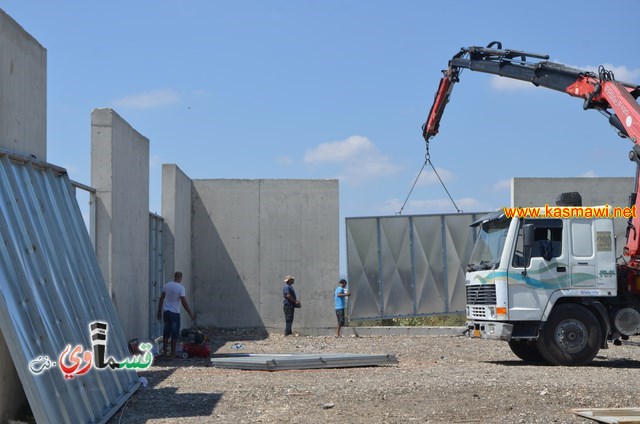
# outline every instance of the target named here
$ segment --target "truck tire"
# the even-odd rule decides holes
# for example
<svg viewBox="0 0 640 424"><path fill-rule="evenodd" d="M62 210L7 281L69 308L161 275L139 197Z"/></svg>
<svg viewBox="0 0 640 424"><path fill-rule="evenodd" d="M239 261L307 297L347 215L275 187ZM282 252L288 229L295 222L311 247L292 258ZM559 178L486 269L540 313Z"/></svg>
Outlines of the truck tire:
<svg viewBox="0 0 640 424"><path fill-rule="evenodd" d="M529 363L538 364L547 364L548 362L542 355L538 349L535 341L527 340L515 340L513 339L508 342L509 346L514 354L525 362Z"/></svg>
<svg viewBox="0 0 640 424"><path fill-rule="evenodd" d="M602 332L598 318L586 308L577 304L561 304L554 308L548 320L544 325L536 344L541 355L550 363L554 365L579 366L587 364L593 360L599 350L602 337Z"/></svg>

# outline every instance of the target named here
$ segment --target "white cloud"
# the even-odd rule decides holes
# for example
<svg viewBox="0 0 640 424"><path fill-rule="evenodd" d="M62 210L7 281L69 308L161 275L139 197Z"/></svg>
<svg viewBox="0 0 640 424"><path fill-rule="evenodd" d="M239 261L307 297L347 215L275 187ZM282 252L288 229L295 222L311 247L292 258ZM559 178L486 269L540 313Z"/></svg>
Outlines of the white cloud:
<svg viewBox="0 0 640 424"><path fill-rule="evenodd" d="M431 170L428 169L422 173L416 185L419 186L424 186L434 184L439 184L440 182L436 174ZM444 183L452 182L455 181L455 175L450 171L444 168L435 167L438 174Z"/></svg>
<svg viewBox="0 0 640 424"><path fill-rule="evenodd" d="M307 150L304 158L305 162L314 162L329 161L338 162L352 160L362 156L369 156L379 154L376 148L373 144L367 137L359 136L352 136L343 141L337 141L319 144L316 148Z"/></svg>
<svg viewBox="0 0 640 424"><path fill-rule="evenodd" d="M371 178L390 175L399 171L400 167L392 163L389 157L381 153L371 141L366 137L354 135L342 141L335 141L321 144L312 149L305 151L304 162L309 163L330 163L340 166L337 178L352 185L357 185Z"/></svg>
<svg viewBox="0 0 640 424"><path fill-rule="evenodd" d="M505 91L510 90L523 90L537 88L532 83L494 75L491 79L490 84L492 88ZM611 64L603 64L605 69L613 72L616 80L624 82L635 83L640 79L640 68L630 69L625 66L615 66ZM595 66L591 65L585 66L565 65L574 68L593 72L597 75L599 66Z"/></svg>
<svg viewBox="0 0 640 424"><path fill-rule="evenodd" d="M595 178L599 177L598 176L596 172L592 170L589 170L578 177Z"/></svg>
<svg viewBox="0 0 640 424"><path fill-rule="evenodd" d="M503 191L510 191L511 189L511 179L503 179L494 184L492 188L492 191L496 192Z"/></svg>
<svg viewBox="0 0 640 424"><path fill-rule="evenodd" d="M611 64L603 64L602 66L607 70L613 72L615 79L619 81L626 82L634 83L640 79L640 69L630 69L625 66L615 66ZM593 72L597 75L599 66L594 66L590 65L582 68Z"/></svg>
<svg viewBox="0 0 640 424"><path fill-rule="evenodd" d="M175 90L171 89L158 90L154 90L144 93L132 95L117 99L113 102L115 106L139 109L145 109L166 106L180 102L180 96Z"/></svg>
<svg viewBox="0 0 640 424"><path fill-rule="evenodd" d="M506 91L523 90L532 89L536 88L532 83L523 81L494 75L491 79L490 83L491 87L497 90Z"/></svg>

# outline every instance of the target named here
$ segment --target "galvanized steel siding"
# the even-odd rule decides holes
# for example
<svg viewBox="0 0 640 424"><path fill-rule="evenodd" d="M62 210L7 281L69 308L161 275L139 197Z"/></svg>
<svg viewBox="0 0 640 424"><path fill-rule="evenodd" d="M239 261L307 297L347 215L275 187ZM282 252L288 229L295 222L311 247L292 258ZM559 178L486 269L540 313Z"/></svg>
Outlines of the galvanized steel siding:
<svg viewBox="0 0 640 424"><path fill-rule="evenodd" d="M36 420L40 423L81 423L106 421L139 386L135 371L91 370L84 375L67 380L57 366L37 375L29 373L29 363L39 356L47 356L56 362L67 344L81 345L87 350L92 349L88 323L98 320L109 323L107 354L119 360L129 356L128 348L100 270L68 176L63 169L0 152L0 271L0 326Z"/></svg>
<svg viewBox="0 0 640 424"><path fill-rule="evenodd" d="M481 213L464 214L346 218L348 280L351 292L349 303L350 319L375 319L465 312L465 267L470 256L474 240L474 232L469 226Z"/></svg>
<svg viewBox="0 0 640 424"><path fill-rule="evenodd" d="M152 339L162 335L162 321L157 320L157 314L159 299L162 293L164 278L163 251L163 245L162 238L164 222L163 218L155 214L149 213L149 294L150 298L149 307L149 321L150 325L149 334Z"/></svg>

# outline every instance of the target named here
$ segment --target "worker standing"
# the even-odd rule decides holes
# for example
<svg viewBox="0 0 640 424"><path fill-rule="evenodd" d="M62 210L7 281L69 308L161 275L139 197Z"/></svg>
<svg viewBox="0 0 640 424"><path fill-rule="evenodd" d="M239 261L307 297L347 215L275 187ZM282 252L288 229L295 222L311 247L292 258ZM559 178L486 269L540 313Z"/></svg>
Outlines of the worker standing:
<svg viewBox="0 0 640 424"><path fill-rule="evenodd" d="M171 341L171 351L169 355L171 357L175 356L180 329L180 306L182 305L189 315L192 321L195 321L196 317L191 311L185 297L185 287L181 284L183 275L182 272L175 272L173 281L167 282L163 288L162 296L160 296L157 317L158 320L164 319L163 342L162 352L163 356L167 356L167 344L170 337Z"/></svg>
<svg viewBox="0 0 640 424"><path fill-rule="evenodd" d="M346 289L347 283L345 279L340 279L338 287L334 290L335 310L337 321L336 333L336 337L341 337L341 329L345 324L345 312L346 300L350 295L349 291Z"/></svg>

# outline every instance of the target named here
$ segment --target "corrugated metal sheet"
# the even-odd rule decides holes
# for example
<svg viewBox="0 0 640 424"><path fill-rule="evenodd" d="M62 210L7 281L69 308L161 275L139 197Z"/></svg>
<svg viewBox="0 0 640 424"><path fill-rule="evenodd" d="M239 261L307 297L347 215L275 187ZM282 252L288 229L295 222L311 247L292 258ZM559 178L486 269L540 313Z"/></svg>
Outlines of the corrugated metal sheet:
<svg viewBox="0 0 640 424"><path fill-rule="evenodd" d="M249 370L264 370L268 371L310 369L337 368L372 366L395 364L399 363L394 354L344 354L336 353L334 354L244 354L226 355L222 357L211 358L211 362L214 367Z"/></svg>
<svg viewBox="0 0 640 424"><path fill-rule="evenodd" d="M66 379L58 366L35 375L29 371L29 364L38 357L46 356L56 363L67 345L81 345L87 350L91 349L90 322L101 321L108 323L107 355L121 360L129 356L127 343L112 304L66 171L55 166L0 152L0 233L3 241L0 245L0 326L37 423L74 423L105 422L132 395L139 385L136 372L131 370L91 369L85 374Z"/></svg>
<svg viewBox="0 0 640 424"><path fill-rule="evenodd" d="M470 256L474 241L474 230L468 226L485 213L464 213L460 214L346 218L347 252L347 271L351 295L349 299L349 319L373 319L415 316L465 312L465 267Z"/></svg>
<svg viewBox="0 0 640 424"><path fill-rule="evenodd" d="M150 300L149 305L149 321L150 325L149 334L152 339L162 335L162 321L157 320L156 315L158 308L158 304L162 291L164 279L162 235L164 220L160 215L149 213L149 276L150 281L149 292Z"/></svg>
<svg viewBox="0 0 640 424"><path fill-rule="evenodd" d="M614 424L623 423L640 423L640 408L594 408L590 409L572 409L571 412L580 416L604 423L610 423Z"/></svg>

